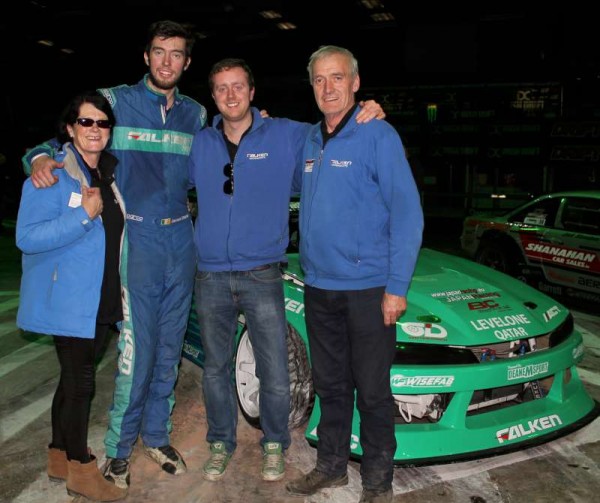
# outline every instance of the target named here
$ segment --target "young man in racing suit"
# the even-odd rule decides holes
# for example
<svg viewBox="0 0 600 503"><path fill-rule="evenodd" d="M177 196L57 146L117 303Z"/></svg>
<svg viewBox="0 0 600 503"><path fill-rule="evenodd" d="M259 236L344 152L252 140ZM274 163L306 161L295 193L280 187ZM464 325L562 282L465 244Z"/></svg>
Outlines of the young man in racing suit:
<svg viewBox="0 0 600 503"><path fill-rule="evenodd" d="M206 111L203 106L178 92L176 85L191 62L190 56L194 40L192 32L186 27L171 21L160 21L150 26L144 58L150 72L135 86L125 85L99 90L111 103L116 119L110 150L119 160L116 182L125 200L128 223L128 239L121 260L124 320L118 344L119 356L113 401L109 414L109 425L105 439L107 462L104 467L104 476L120 487L127 488L129 484L129 461L137 436L141 435L146 455L172 475L186 472L186 466L180 454L170 445L171 413L174 403L174 389L192 296L195 265L192 224L187 207L188 161L193 135L206 125ZM63 166L51 159L52 149L49 143L31 150L24 159L25 165L32 163L32 179L37 188L54 184L53 168Z"/></svg>

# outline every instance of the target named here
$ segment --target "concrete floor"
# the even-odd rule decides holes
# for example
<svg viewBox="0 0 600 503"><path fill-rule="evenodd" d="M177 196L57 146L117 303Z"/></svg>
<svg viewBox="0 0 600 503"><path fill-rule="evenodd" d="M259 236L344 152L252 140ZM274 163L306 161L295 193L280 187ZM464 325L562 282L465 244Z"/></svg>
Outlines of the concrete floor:
<svg viewBox="0 0 600 503"><path fill-rule="evenodd" d="M20 256L14 248L14 237L9 233L0 236L0 446L0 502L29 503L48 503L73 501L66 493L64 485L50 482L46 475L46 448L50 435L50 404L57 381L58 365L50 338L22 334L15 326L20 268ZM287 473L283 481L272 483L263 482L259 475L261 456L258 444L260 433L246 424L241 416L238 431L239 445L225 477L217 483L205 481L201 475L201 466L208 454L208 447L205 441L206 419L201 390L201 370L184 359L176 392L178 402L173 415L174 429L171 442L184 454L189 469L188 473L178 477L168 475L143 456L138 445L132 459L132 485L126 502L229 503L346 503L359 501L360 489L359 465L351 461L348 487L329 490L307 499L286 496L284 485L289 480L313 468L316 452L307 443L302 428L293 432L293 443L287 454ZM558 440L520 452L476 461L416 468L396 468L394 479L395 502L489 503L510 502L586 503L600 500L600 417L582 429ZM110 403L116 358L114 337L98 369L96 398L93 403L88 442L100 460L104 455L102 442L106 423L106 411ZM574 311L576 323L584 335L587 350L579 371L592 396L600 402L600 318L592 314Z"/></svg>

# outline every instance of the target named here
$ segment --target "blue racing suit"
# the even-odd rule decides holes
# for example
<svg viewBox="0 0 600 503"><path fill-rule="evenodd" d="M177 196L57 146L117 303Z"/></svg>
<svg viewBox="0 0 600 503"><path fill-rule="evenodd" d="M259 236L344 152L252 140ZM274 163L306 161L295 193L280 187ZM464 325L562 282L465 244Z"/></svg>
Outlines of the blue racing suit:
<svg viewBox="0 0 600 503"><path fill-rule="evenodd" d="M124 319L118 345L119 356L113 403L109 412L109 425L105 440L107 458L128 458L139 434L147 447L159 447L169 444L170 417L174 402L174 389L191 302L194 281L195 261L192 224L187 208L188 161L193 135L206 125L206 111L203 106L176 91L174 105L167 111L166 97L150 90L145 77L137 85L125 85L99 90L110 102L116 117L116 125L113 129L110 150L119 160L116 181L127 208L128 242L123 251L121 267ZM49 153L47 147L41 146L27 153L25 163L41 152Z"/></svg>

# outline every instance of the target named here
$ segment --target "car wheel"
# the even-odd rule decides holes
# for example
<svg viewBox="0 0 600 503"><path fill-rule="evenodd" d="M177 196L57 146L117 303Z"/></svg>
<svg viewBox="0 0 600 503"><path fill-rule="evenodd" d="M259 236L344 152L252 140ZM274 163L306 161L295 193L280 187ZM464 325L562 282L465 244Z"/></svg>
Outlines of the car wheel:
<svg viewBox="0 0 600 503"><path fill-rule="evenodd" d="M314 391L311 373L311 369L306 346L297 331L290 325L288 325L288 366L290 378L290 399L291 403L289 421L289 427L292 429L300 426L308 420L314 404Z"/></svg>
<svg viewBox="0 0 600 503"><path fill-rule="evenodd" d="M483 265L512 276L516 276L518 265L513 253L504 246L498 243L483 243L478 250L475 257L475 261Z"/></svg>
<svg viewBox="0 0 600 503"><path fill-rule="evenodd" d="M292 430L307 421L314 403L314 393L309 362L306 348L301 338L295 329L288 324L288 333L287 337L288 349L288 367L290 378L290 391L291 399L289 421L289 426ZM256 373L254 353L247 328L245 328L240 338L236 353L235 368L235 377L237 397L243 416L250 425L260 428L259 395L260 383Z"/></svg>

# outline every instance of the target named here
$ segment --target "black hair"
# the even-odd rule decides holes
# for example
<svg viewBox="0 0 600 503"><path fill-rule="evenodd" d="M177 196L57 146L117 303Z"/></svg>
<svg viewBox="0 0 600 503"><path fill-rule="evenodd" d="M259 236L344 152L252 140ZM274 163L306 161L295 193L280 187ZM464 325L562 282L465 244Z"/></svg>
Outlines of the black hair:
<svg viewBox="0 0 600 503"><path fill-rule="evenodd" d="M250 89L253 89L255 85L252 71L247 63L243 59L235 58L225 58L214 64L210 70L208 78L209 90L212 92L214 76L222 71L234 68L242 68L247 75L248 83Z"/></svg>
<svg viewBox="0 0 600 503"><path fill-rule="evenodd" d="M191 25L178 23L170 20L162 20L151 24L148 30L147 41L145 51L148 55L150 53L152 46L152 42L155 37L163 39L178 37L185 39L186 44L185 51L186 58L190 58L195 40L193 31Z"/></svg>
<svg viewBox="0 0 600 503"><path fill-rule="evenodd" d="M84 91L71 99L62 112L57 127L57 139L62 143L69 142L71 138L67 130L67 125L73 126L79 116L81 106L85 103L89 103L99 110L105 113L112 126L115 126L116 120L113 111L107 99L96 91Z"/></svg>

